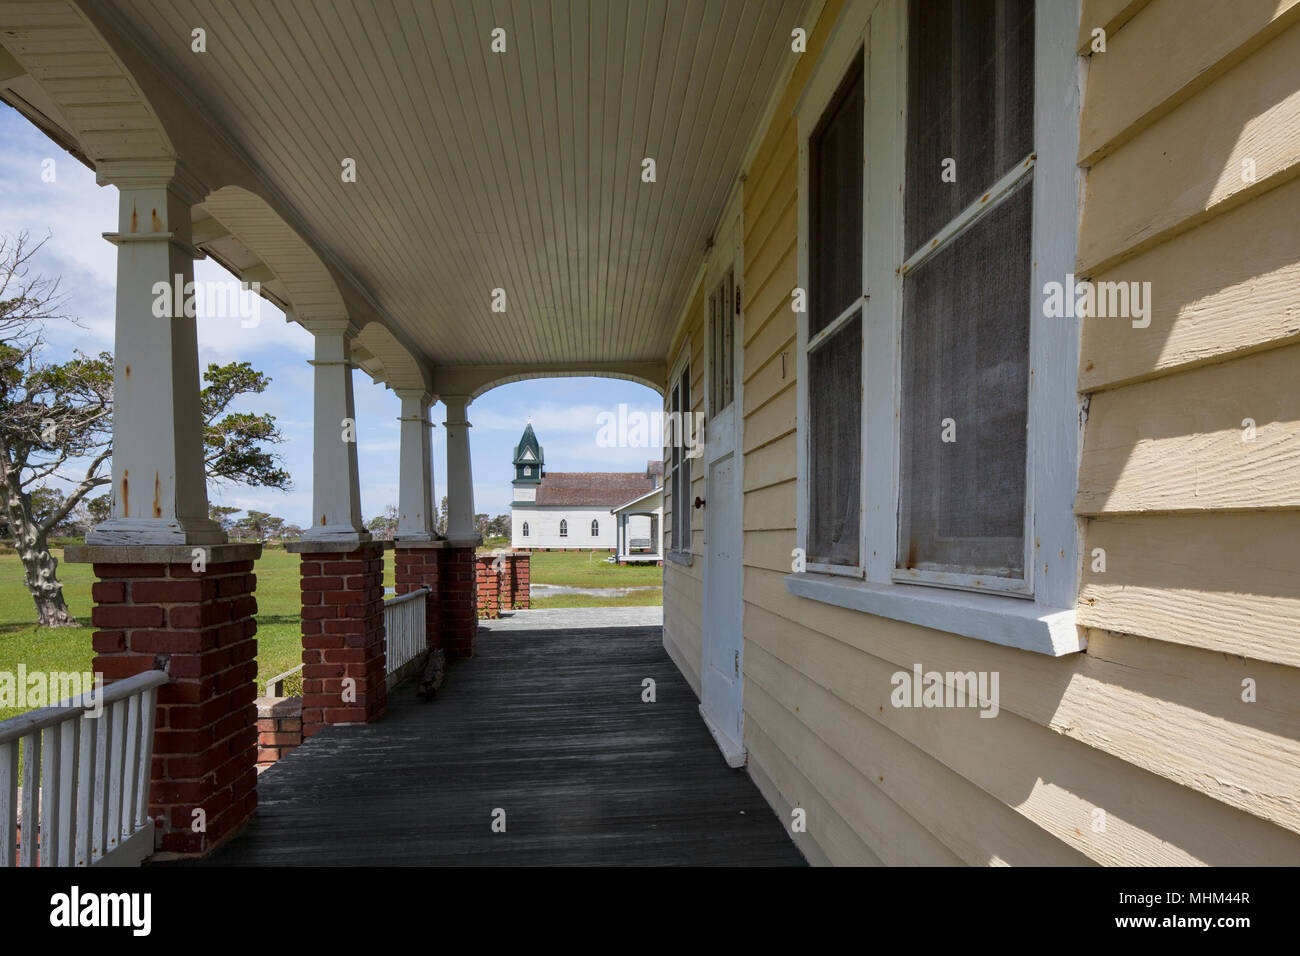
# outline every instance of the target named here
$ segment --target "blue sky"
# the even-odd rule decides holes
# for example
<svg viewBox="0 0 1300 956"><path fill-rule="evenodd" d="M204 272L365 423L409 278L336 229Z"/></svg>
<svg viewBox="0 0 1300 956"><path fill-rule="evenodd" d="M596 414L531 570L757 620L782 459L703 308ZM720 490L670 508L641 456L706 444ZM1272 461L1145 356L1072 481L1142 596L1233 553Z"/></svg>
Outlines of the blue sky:
<svg viewBox="0 0 1300 956"><path fill-rule="evenodd" d="M51 361L64 360L76 349L92 353L113 348L115 250L101 235L116 230L117 189L96 185L93 172L66 153L8 106L0 103L0 234L27 230L34 239L49 236L35 267L47 276L62 276L66 312L80 320L81 326L58 322L47 328L47 355ZM469 408L476 511L495 515L508 511L513 473L510 454L530 416L545 451L547 468L558 471L641 470L658 451L642 447L606 448L597 446L598 414L616 413L621 402L646 414L661 408L657 392L621 379L561 378L512 383L481 396ZM279 449L296 484L289 492L209 485L209 497L216 503L271 512L307 528L311 513L311 402L311 335L263 300L255 328L242 328L239 319L205 318L200 297L198 327L200 366L246 359L273 380L265 394L244 401L243 410L274 413L287 440ZM367 520L397 501L399 401L358 370L354 372L362 509ZM445 487L444 407L439 404L433 410L435 493L440 499ZM233 282L233 277L210 259L195 262L195 283ZM53 159L54 182L42 181L43 163Z"/></svg>

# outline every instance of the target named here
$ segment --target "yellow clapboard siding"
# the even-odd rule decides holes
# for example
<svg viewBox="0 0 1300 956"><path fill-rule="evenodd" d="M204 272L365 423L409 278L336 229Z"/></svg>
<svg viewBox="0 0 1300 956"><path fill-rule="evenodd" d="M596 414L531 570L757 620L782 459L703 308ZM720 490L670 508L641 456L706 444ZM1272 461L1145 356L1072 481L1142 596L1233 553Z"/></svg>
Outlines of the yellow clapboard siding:
<svg viewBox="0 0 1300 956"><path fill-rule="evenodd" d="M745 416L749 415L768 403L782 400L786 392L794 390L793 362L791 358L795 344L795 339L788 339L778 346L778 351L764 360L760 366L751 373L745 384ZM747 358L755 363L761 361L756 352L746 352ZM781 351L787 352L783 361Z"/></svg>
<svg viewBox="0 0 1300 956"><path fill-rule="evenodd" d="M857 773L872 783L966 864L1055 865L1084 865L1089 859L902 738L758 647L754 647L753 661L746 659L746 691L755 685L849 764ZM986 720L986 735L998 729ZM833 786L829 781L813 778L818 785ZM940 718L958 717L955 711L947 711Z"/></svg>
<svg viewBox="0 0 1300 956"><path fill-rule="evenodd" d="M744 497L744 530L749 531L786 529L793 531L796 525L796 481L789 481L746 493Z"/></svg>
<svg viewBox="0 0 1300 956"><path fill-rule="evenodd" d="M1108 40L1117 35L1124 25L1146 6L1152 0L1083 0L1079 28L1077 50L1086 54L1090 49L1093 29L1099 27L1106 30Z"/></svg>
<svg viewBox="0 0 1300 956"><path fill-rule="evenodd" d="M791 553L796 541L793 528L784 530L752 530L744 535L743 552L743 562L745 566L783 573L791 573L793 557Z"/></svg>
<svg viewBox="0 0 1300 956"><path fill-rule="evenodd" d="M1078 619L1081 624L1300 668L1300 545L1300 512L1147 516L1095 519L1088 521ZM1104 551L1105 573L1096 572L1095 548Z"/></svg>
<svg viewBox="0 0 1300 956"><path fill-rule="evenodd" d="M961 859L810 730L796 719L757 683L747 681L745 688L746 723L752 720L806 777L815 772L817 792L886 865L956 866L964 863Z"/></svg>
<svg viewBox="0 0 1300 956"><path fill-rule="evenodd" d="M1295 82L1295 63L1300 62L1300 24L1289 29L1093 167L1087 175L1085 203L1078 244L1076 272L1088 275L1168 238L1175 230L1188 229L1300 171L1300 91ZM1243 179L1244 160L1254 162L1254 182Z"/></svg>
<svg viewBox="0 0 1300 956"><path fill-rule="evenodd" d="M1205 87L1292 24L1300 21L1299 0L1236 0L1229 6L1218 0L1161 0L1149 4L1119 33L1109 38L1105 54L1095 54L1090 58L1084 107L1081 114L1079 156L1082 165L1090 165Z"/></svg>
<svg viewBox="0 0 1300 956"><path fill-rule="evenodd" d="M768 318L762 326L754 329L753 334L745 344L746 368L752 367L751 362L761 362L771 358L778 358L782 350L787 351L786 368L786 379L791 382L796 381L797 366L794 343L797 332L795 314L789 309L790 299L787 294L780 301L778 310Z"/></svg>
<svg viewBox="0 0 1300 956"><path fill-rule="evenodd" d="M1297 178L1096 277L1097 281L1151 282L1151 325L1144 329L1133 328L1130 321L1113 318L1089 318L1084 321L1079 380L1081 391L1112 386L1295 340L1300 334L1300 240L1300 182Z"/></svg>
<svg viewBox="0 0 1300 956"><path fill-rule="evenodd" d="M752 232L747 223L745 249L746 271L757 276L776 276L777 266L793 253L797 230L797 199L793 196L783 197L786 201L779 206L774 203L769 215L753 225Z"/></svg>
<svg viewBox="0 0 1300 956"><path fill-rule="evenodd" d="M1218 701L1169 701L1146 692L1142 673L1081 654L1052 658L885 619L790 596L780 573L751 568L745 574L746 601L907 669L919 660L940 671L999 670L1002 708L1244 811L1300 833L1300 740L1220 718Z"/></svg>
<svg viewBox="0 0 1300 956"><path fill-rule="evenodd" d="M796 427L797 405L795 389L787 389L777 398L745 416L744 439L744 450L746 454L758 448L778 440L785 435L793 433Z"/></svg>
<svg viewBox="0 0 1300 956"><path fill-rule="evenodd" d="M746 454L743 481L744 492L761 488L780 482L792 480L796 477L796 433L790 433L774 442Z"/></svg>
<svg viewBox="0 0 1300 956"><path fill-rule="evenodd" d="M1080 469L1076 511L1085 514L1300 507L1300 390L1297 386L1300 345L1292 345L1146 382L1096 393L1091 402ZM1245 441L1249 433L1243 423L1249 418L1254 424L1254 441Z"/></svg>
<svg viewBox="0 0 1300 956"><path fill-rule="evenodd" d="M810 838L816 846L804 852L811 863L823 862L838 866L884 866L880 859L807 780L786 754L775 744L755 721L748 720L744 729L749 772L788 829L792 824L794 807L805 812L807 831L794 837L797 846ZM777 790L776 794L766 793L765 782Z"/></svg>
<svg viewBox="0 0 1300 956"><path fill-rule="evenodd" d="M1077 853L1106 865L1235 865L1288 864L1300 859L1300 836L1282 833L1269 822L1239 811L1004 710L991 719L970 708L926 709L892 707L892 675L908 670L760 609L747 612L746 674L770 685L782 667L808 679L797 699L802 716L816 712L818 691L837 702L833 716L818 722L828 740L843 737L845 727L862 740L874 739L876 722L1040 827L1043 840L1060 842L1059 848L1031 840L1041 858L1022 862L1047 863ZM1195 675L1196 692L1218 700L1222 683L1236 676L1231 668L1202 653L1166 647L1148 651L1141 665L1157 674L1150 687L1174 699L1187 695L1187 679ZM1275 697L1297 685L1295 674L1279 686L1273 679L1284 668L1256 666L1255 673ZM1262 716L1276 730L1295 720L1294 708L1279 707ZM1247 720L1261 720L1261 711L1243 703L1234 711ZM905 788L892 796L913 814L910 792ZM1106 813L1104 831L1093 827L1098 807ZM925 670L940 669L940 663L918 656ZM1171 659L1185 667L1161 669ZM849 743L834 745L846 754ZM876 743L865 754L884 748Z"/></svg>

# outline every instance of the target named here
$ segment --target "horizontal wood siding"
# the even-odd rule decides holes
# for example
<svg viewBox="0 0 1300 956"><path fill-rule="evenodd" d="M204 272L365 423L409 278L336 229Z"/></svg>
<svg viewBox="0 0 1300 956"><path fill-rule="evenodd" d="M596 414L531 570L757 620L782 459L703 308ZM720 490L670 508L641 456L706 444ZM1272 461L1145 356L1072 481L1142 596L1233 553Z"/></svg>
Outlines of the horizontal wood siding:
<svg viewBox="0 0 1300 956"><path fill-rule="evenodd" d="M703 571L702 522L700 512L688 506L697 494L704 495L702 482L705 472L698 457L692 461L691 492L685 503L674 502L671 490L671 481L665 478L664 520L665 534L673 527L673 512L680 506L687 507L692 516L691 564L687 565L670 559L664 561L664 642L669 654L682 671L698 698L701 692ZM703 412L705 405L705 323L706 301L702 287L695 290L685 314L685 321L675 340L667 361L670 374L674 374L676 361L689 341L690 386L692 411ZM668 382L665 391L665 411L670 408L672 382ZM677 550L677 543L673 540L671 550Z"/></svg>
<svg viewBox="0 0 1300 956"><path fill-rule="evenodd" d="M806 811L808 834L796 838L811 861L839 864L1300 864L1300 453L1298 255L1300 108L1294 64L1300 61L1300 32L1291 3L1196 4L1196 24L1185 24L1177 0L1086 0L1078 40L1085 51L1094 22L1107 30L1108 53L1092 55L1082 124L1088 168L1077 272L1099 280L1152 281L1152 322L1144 330L1118 318L1085 321L1079 389L1090 397L1077 503L1087 537L1078 617L1090 637L1087 653L1051 658L793 597L784 585L795 543L797 432L795 325L789 294L797 283L797 133L791 111L842 4L828 2L747 174L745 193L744 594L745 739L751 772L777 812ZM1001 711L990 720L974 709L894 708L891 677L920 663L926 671L999 673ZM698 623L699 606L671 606L698 593L669 583L667 620ZM1242 182L1241 159L1256 159L1257 181ZM1092 571L1094 548L1105 550L1105 572ZM1254 442L1242 442L1244 418L1256 422ZM1243 701L1243 682L1255 686L1255 702ZM673 568L670 578L685 582L691 569Z"/></svg>

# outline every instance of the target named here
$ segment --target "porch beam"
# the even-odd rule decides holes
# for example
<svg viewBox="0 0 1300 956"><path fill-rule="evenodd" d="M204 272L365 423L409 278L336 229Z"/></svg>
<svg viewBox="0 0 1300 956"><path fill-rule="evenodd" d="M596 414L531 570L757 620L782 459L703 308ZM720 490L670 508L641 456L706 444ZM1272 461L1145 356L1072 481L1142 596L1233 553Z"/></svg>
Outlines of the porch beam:
<svg viewBox="0 0 1300 956"><path fill-rule="evenodd" d="M192 293L194 248L191 242L191 208L202 200L208 189L177 159L100 163L97 182L119 187L119 230L104 237L117 246L116 313L114 359L113 474L110 517L87 534L88 545L211 544L226 542L226 534L208 517L196 329Z"/></svg>

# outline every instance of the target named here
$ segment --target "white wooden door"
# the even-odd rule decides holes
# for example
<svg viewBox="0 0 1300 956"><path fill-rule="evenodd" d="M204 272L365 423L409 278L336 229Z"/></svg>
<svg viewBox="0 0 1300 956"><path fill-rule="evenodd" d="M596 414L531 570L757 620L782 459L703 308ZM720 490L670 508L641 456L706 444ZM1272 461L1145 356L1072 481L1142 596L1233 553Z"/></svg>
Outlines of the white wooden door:
<svg viewBox="0 0 1300 956"><path fill-rule="evenodd" d="M729 225L720 231L709 296L708 399L704 449L707 479L704 506L703 628L701 712L730 767L744 765L742 654L743 650L741 429L742 425L741 380L743 331L739 293L741 228L738 208L722 220Z"/></svg>

